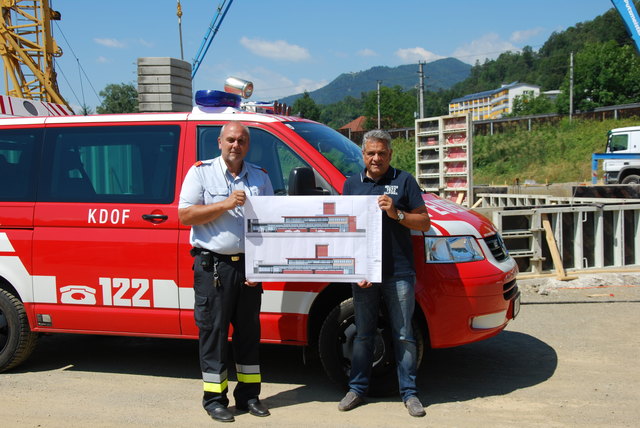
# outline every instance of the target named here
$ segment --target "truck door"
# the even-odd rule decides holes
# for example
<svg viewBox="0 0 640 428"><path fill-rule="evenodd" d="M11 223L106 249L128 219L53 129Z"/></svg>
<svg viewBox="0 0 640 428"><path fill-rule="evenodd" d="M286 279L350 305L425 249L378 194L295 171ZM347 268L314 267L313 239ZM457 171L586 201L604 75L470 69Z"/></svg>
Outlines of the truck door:
<svg viewBox="0 0 640 428"><path fill-rule="evenodd" d="M168 123L147 125L115 124L108 126L98 125L52 126L45 129L44 159L34 219L34 242L33 246L34 286L35 312L40 328L60 331L109 332L124 334L179 334L179 303L177 281L177 255L178 227L176 189L177 164L181 131L180 125Z"/></svg>
<svg viewBox="0 0 640 428"><path fill-rule="evenodd" d="M606 153L613 153L621 154L628 153L640 153L640 143L638 140L639 132L615 131L609 134ZM614 160L607 160L603 162L603 169L607 172L618 172L622 169L629 166L640 165L640 160L624 159L616 159Z"/></svg>
<svg viewBox="0 0 640 428"><path fill-rule="evenodd" d="M15 289L19 297L29 312L29 305L32 300L31 262L33 227L33 212L35 203L37 176L44 127L43 123L24 126L3 126L0 130L0 277L8 281Z"/></svg>

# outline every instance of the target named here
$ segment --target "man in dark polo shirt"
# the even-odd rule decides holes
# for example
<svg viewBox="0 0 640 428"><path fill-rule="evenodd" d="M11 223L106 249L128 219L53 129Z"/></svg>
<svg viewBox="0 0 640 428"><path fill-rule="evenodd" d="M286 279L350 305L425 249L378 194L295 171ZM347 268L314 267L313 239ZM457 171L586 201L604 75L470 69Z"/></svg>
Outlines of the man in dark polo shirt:
<svg viewBox="0 0 640 428"><path fill-rule="evenodd" d="M357 333L354 343L349 386L349 391L338 405L339 411L349 411L363 403L369 386L380 299L384 299L389 314L401 397L410 415L418 417L425 416L424 408L417 396L416 379L416 344L411 325L415 303L414 287L415 273L410 230L428 231L430 227L430 220L416 180L408 173L390 166L392 155L390 135L386 131L374 130L366 133L363 138L362 148L365 170L358 175L351 176L345 181L343 195L379 195L378 204L382 211L382 283L372 283L366 280L352 285Z"/></svg>

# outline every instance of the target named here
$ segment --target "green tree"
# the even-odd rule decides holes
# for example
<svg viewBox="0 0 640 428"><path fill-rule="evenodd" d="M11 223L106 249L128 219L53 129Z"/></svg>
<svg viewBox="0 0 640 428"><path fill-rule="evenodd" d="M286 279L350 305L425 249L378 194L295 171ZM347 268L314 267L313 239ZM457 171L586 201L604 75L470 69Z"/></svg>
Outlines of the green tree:
<svg viewBox="0 0 640 428"><path fill-rule="evenodd" d="M325 106L321 106L320 122L321 122L335 129L337 129L364 114L363 105L364 107L364 99L359 97L359 99L349 96L336 103L330 104Z"/></svg>
<svg viewBox="0 0 640 428"><path fill-rule="evenodd" d="M78 114L83 115L90 115L94 113L90 106L86 105L88 104L83 104L81 107L79 112L78 113Z"/></svg>
<svg viewBox="0 0 640 428"><path fill-rule="evenodd" d="M138 92L133 84L120 83L122 84L108 84L99 94L103 99L102 104L96 108L97 113L101 114L118 113L133 113L138 112Z"/></svg>
<svg viewBox="0 0 640 428"><path fill-rule="evenodd" d="M556 113L556 104L544 95L537 96L524 95L520 96L516 96L513 102L512 112L504 116L508 117L514 117L550 113Z"/></svg>
<svg viewBox="0 0 640 428"><path fill-rule="evenodd" d="M318 121L320 118L320 109L307 91L305 91L302 97L295 101L292 107L292 113L304 118L311 120Z"/></svg>
<svg viewBox="0 0 640 428"><path fill-rule="evenodd" d="M592 110L596 107L637 102L640 97L640 58L631 45L618 46L613 40L605 43L591 43L575 55L574 70L574 108L584 111ZM562 86L563 90L559 102L563 112L568 112L569 96L569 78L567 77Z"/></svg>
<svg viewBox="0 0 640 428"><path fill-rule="evenodd" d="M403 92L401 86L395 86L392 88L382 86L380 92L380 109L381 123L380 127L383 129L390 129L413 126L415 118L416 104L415 95L410 92ZM378 109L377 98L377 91L370 91L365 98L365 116L367 116L367 129L373 129L377 127L377 113Z"/></svg>

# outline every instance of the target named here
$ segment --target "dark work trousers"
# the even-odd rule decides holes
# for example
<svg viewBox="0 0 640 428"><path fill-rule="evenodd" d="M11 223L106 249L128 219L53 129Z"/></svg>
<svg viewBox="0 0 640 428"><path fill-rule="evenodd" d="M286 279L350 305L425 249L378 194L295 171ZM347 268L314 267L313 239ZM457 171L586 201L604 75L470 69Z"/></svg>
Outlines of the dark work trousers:
<svg viewBox="0 0 640 428"><path fill-rule="evenodd" d="M259 318L262 290L261 283L253 287L245 285L244 256L213 255L210 265L203 261L207 256L207 251L195 255L194 264L195 320L199 330L199 356L204 385L203 406L208 410L217 403L228 406L227 365L227 353L229 325L233 326L232 346L236 364L238 383L234 390L236 404L246 405L248 400L259 396L261 384L259 365L260 322ZM214 274L217 270L219 283L215 284Z"/></svg>

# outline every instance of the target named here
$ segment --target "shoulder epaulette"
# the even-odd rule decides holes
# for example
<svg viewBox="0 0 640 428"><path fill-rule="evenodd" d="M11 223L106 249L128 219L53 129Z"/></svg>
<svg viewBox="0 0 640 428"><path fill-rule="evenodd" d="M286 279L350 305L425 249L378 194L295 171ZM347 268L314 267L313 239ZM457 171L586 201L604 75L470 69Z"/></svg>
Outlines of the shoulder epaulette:
<svg viewBox="0 0 640 428"><path fill-rule="evenodd" d="M256 169L260 170L266 174L268 174L268 171L265 169L257 165L251 164L252 167Z"/></svg>
<svg viewBox="0 0 640 428"><path fill-rule="evenodd" d="M196 162L195 162L194 166L197 167L207 164L210 164L211 162L211 160L200 160Z"/></svg>

